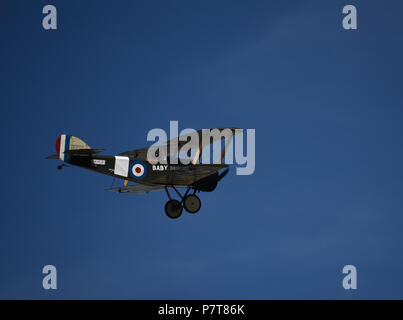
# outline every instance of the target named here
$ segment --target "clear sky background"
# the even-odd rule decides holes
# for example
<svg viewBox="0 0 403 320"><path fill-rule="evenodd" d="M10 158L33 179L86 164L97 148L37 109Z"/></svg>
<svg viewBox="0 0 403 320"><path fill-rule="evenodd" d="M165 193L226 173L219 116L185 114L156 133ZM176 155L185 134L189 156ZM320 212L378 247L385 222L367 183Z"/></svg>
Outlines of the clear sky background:
<svg viewBox="0 0 403 320"><path fill-rule="evenodd" d="M54 299L58 298L169 299L310 299L403 298L403 159L402 144L403 4L399 1L98 1L2 1L0 5L0 79L1 133L0 298ZM231 126L256 129L256 172L250 176L236 176L234 167L213 193L201 193L202 209L195 215L184 214L178 221L166 218L163 207L167 199L164 192L136 195L108 193L112 178L78 168L55 169L59 161L44 159L55 152L55 140L61 132L78 136L95 148L105 148L108 155L147 146L146 135L151 128L169 129L169 120L178 120L180 129ZM355 4L358 11L358 31L347 31L342 28L342 7L347 4ZM347 291L342 288L342 267L348 264L356 265L358 272L358 291ZM42 290L42 267L48 264L56 265L58 272L58 291ZM42 7L47 4L56 5L58 12L58 30L46 31L42 28Z"/></svg>

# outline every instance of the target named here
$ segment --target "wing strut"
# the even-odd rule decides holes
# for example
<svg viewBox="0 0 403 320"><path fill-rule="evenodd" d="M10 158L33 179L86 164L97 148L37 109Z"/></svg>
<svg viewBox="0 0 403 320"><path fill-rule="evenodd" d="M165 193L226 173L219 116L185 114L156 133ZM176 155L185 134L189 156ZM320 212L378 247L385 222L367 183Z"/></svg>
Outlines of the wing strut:
<svg viewBox="0 0 403 320"><path fill-rule="evenodd" d="M192 163L193 165L197 164L201 156L202 152L202 141L199 141L199 147L194 159L193 159Z"/></svg>
<svg viewBox="0 0 403 320"><path fill-rule="evenodd" d="M222 163L223 158L224 158L226 150L228 147L230 142L232 141L233 135L231 135L229 139L227 141L221 154L220 161L219 163Z"/></svg>

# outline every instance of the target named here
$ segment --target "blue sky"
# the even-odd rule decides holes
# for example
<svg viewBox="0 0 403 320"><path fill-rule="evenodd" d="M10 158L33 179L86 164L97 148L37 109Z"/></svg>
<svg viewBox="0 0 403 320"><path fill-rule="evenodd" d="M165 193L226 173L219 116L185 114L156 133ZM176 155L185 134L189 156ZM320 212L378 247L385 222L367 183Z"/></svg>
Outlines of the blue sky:
<svg viewBox="0 0 403 320"><path fill-rule="evenodd" d="M403 298L403 222L402 81L403 61L401 1L358 1L53 1L0 1L0 35L3 42L0 52L1 158L2 174L0 228L0 298L48 299L87 298L136 299L311 299ZM169 120L178 120L180 129L231 126L256 129L256 172L250 176L236 176L233 169L213 193L201 193L202 210L194 216L184 213L179 220L169 220L162 211L167 197L162 191L145 195L123 195L104 191L111 185L111 178L78 168L56 169L58 162L43 159L53 153L56 137L63 132L77 136L95 148L105 148L108 155L147 146L146 135L151 128L169 129ZM357 5L359 30L347 31L342 28L342 7L347 4ZM358 290L348 292L342 288L342 267L348 264L356 265L358 272ZM48 264L54 264L58 271L58 291L42 290L42 267ZM42 30L42 6L53 3L58 9L58 30Z"/></svg>

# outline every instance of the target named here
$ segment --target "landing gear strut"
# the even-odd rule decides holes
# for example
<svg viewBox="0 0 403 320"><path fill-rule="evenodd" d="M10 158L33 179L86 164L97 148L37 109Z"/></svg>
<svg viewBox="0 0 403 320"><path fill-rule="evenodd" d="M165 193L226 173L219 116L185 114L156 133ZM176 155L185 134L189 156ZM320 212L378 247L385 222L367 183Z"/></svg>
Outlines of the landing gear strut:
<svg viewBox="0 0 403 320"><path fill-rule="evenodd" d="M182 200L180 201L172 199L168 191L167 187L164 187L169 199L165 206L165 212L169 218L175 219L181 216L184 207L187 212L193 214L199 211L201 207L201 200L195 194L196 190L195 189L192 195L188 195L190 188L188 188L183 196L179 192L173 185L172 187Z"/></svg>

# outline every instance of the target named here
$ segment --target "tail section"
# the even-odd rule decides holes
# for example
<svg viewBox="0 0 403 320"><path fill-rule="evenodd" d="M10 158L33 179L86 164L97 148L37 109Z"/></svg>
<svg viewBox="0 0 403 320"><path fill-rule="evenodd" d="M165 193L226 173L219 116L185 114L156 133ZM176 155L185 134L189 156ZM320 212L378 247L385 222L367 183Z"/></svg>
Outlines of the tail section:
<svg viewBox="0 0 403 320"><path fill-rule="evenodd" d="M59 158L63 161L69 162L68 161L69 155L69 151L76 150L91 149L89 145L79 138L70 135L64 134L62 134L57 138L56 143L56 151Z"/></svg>

